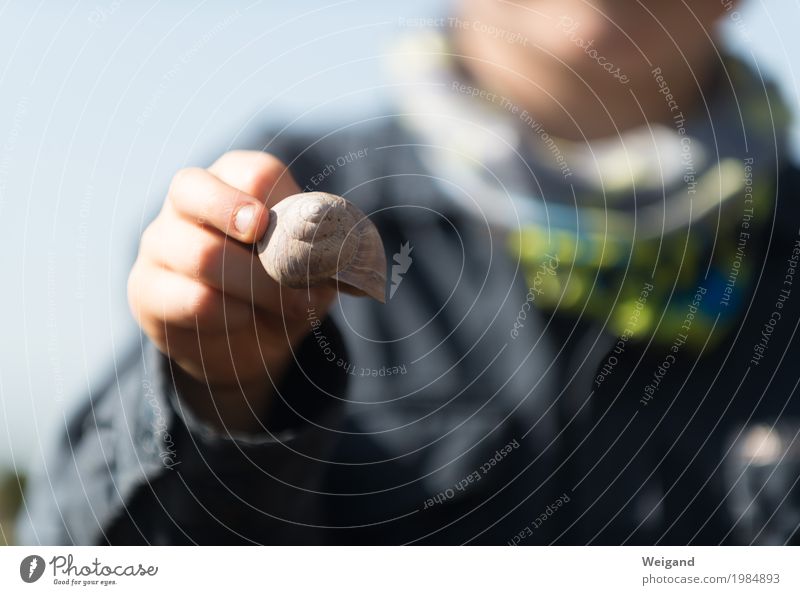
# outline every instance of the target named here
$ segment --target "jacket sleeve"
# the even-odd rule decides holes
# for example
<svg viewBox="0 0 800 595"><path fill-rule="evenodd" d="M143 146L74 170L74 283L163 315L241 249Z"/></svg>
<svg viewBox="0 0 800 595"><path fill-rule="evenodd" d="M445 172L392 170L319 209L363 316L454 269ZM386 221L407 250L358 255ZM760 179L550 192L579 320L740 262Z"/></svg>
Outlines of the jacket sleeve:
<svg viewBox="0 0 800 595"><path fill-rule="evenodd" d="M339 354L344 352L341 338L333 323L325 319L318 333L309 335L296 352L295 361L278 388L264 433L232 435L215 431L198 420L184 407L172 381L171 362L145 339L102 390L85 401L66 426L55 449L34 474L18 523L20 543L49 545L66 544L316 543L321 540L319 500L327 457L334 445L343 414L346 374L333 362L329 362L317 339L323 335Z"/></svg>

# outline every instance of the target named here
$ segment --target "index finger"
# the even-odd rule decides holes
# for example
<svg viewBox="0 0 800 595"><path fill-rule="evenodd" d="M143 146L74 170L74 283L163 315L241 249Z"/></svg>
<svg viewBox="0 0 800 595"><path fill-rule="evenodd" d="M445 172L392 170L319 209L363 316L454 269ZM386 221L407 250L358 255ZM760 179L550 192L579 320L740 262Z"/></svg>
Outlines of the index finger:
<svg viewBox="0 0 800 595"><path fill-rule="evenodd" d="M188 168L178 172L173 179L167 198L167 202L179 216L193 223L214 228L233 238L246 243L253 243L265 233L268 221L268 208L257 198L226 183L205 169L199 168Z"/></svg>

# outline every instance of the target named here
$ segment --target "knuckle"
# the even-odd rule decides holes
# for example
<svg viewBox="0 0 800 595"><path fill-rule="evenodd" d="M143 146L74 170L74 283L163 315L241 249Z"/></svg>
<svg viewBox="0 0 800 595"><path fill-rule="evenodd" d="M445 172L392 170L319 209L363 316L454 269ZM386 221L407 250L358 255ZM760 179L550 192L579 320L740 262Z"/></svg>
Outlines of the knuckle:
<svg viewBox="0 0 800 595"><path fill-rule="evenodd" d="M264 193L282 177L288 175L288 169L285 163L275 156L269 153L258 151L232 151L224 156L224 162L236 162L237 175L238 179L235 185L250 194L256 195Z"/></svg>
<svg viewBox="0 0 800 595"><path fill-rule="evenodd" d="M215 319L220 307L220 300L218 292L212 288L200 282L194 282L190 297L191 301L189 305L192 313L201 322Z"/></svg>
<svg viewBox="0 0 800 595"><path fill-rule="evenodd" d="M281 159L270 153L262 152L258 152L255 160L258 164L258 170L266 174L270 174L276 176L284 173L288 169L286 164Z"/></svg>
<svg viewBox="0 0 800 595"><path fill-rule="evenodd" d="M283 178L291 178L288 167L284 162L274 155L267 153L260 153L260 158L261 164L259 168L262 182L266 180L273 184Z"/></svg>
<svg viewBox="0 0 800 595"><path fill-rule="evenodd" d="M180 196L182 190L195 180L196 180L202 170L201 168L195 167L186 167L178 170L174 175L171 181L169 189L168 196L173 197Z"/></svg>
<svg viewBox="0 0 800 595"><path fill-rule="evenodd" d="M154 221L143 230L140 240L140 252L147 254L152 254L154 246L156 245L157 234L156 227L156 222Z"/></svg>

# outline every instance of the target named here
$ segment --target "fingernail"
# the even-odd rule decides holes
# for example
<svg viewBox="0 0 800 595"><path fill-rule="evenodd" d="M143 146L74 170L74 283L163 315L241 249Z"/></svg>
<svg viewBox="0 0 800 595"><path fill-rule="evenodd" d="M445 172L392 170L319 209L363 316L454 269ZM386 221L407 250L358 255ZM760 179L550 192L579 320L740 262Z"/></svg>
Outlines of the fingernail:
<svg viewBox="0 0 800 595"><path fill-rule="evenodd" d="M234 225L237 231L241 234L246 235L252 226L255 216L255 206L244 206L238 210L235 216Z"/></svg>

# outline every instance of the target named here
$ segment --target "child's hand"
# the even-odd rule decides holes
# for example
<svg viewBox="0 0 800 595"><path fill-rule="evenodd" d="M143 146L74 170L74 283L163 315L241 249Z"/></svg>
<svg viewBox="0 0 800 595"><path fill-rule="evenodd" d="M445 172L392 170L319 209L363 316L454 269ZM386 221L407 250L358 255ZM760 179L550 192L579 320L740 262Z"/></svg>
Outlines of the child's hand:
<svg viewBox="0 0 800 595"><path fill-rule="evenodd" d="M160 214L143 233L138 257L129 277L128 294L131 309L140 326L155 344L178 365L186 377L177 379L183 398L188 401L195 413L209 422L229 430L258 428L258 417L292 357L291 349L310 331L308 291L282 288L266 274L251 246L266 232L270 207L287 196L301 192L282 162L263 152L235 151L225 154L208 169L188 168L176 173ZM310 298L319 317L328 309L336 292L332 287L314 287Z"/></svg>

